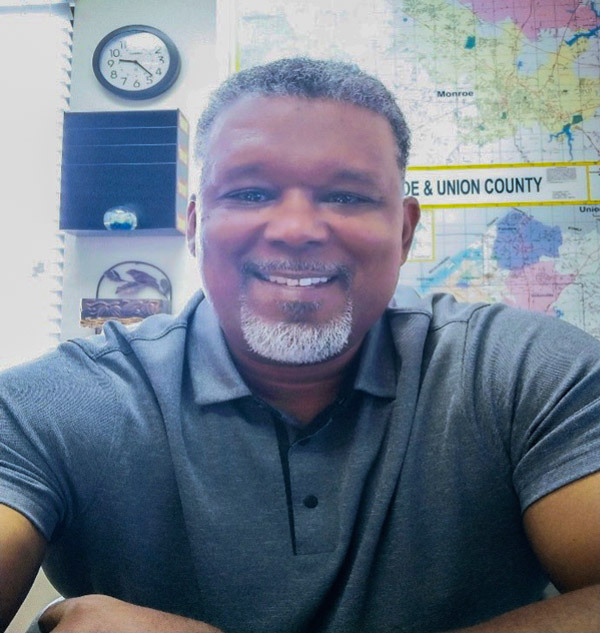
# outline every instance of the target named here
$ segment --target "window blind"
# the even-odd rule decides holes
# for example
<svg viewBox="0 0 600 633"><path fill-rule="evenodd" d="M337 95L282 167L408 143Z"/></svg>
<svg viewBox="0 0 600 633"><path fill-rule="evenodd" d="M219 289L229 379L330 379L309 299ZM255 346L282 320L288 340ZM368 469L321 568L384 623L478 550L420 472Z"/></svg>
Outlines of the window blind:
<svg viewBox="0 0 600 633"><path fill-rule="evenodd" d="M58 219L60 188L60 166L63 112L69 107L69 98L73 9L70 2L16 1L0 0L0 59L3 63L0 84L0 369L28 360L52 349L59 339L62 299L63 238L58 230Z"/></svg>

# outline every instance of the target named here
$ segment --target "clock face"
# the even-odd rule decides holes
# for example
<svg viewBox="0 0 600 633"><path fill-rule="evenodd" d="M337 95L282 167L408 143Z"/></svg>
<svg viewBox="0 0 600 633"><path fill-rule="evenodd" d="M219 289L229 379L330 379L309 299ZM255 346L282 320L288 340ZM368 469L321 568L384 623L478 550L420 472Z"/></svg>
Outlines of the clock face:
<svg viewBox="0 0 600 633"><path fill-rule="evenodd" d="M143 99L157 96L170 87L177 77L180 64L178 52L173 42L163 33L151 27L137 26L128 26L109 33L98 45L94 54L93 67L96 76L102 85L115 94L130 99Z"/></svg>

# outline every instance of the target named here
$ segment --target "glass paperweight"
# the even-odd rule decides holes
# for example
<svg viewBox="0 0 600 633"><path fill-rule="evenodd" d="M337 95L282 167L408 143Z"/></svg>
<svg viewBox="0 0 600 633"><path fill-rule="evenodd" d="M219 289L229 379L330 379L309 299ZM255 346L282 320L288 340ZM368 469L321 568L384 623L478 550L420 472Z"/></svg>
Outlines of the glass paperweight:
<svg viewBox="0 0 600 633"><path fill-rule="evenodd" d="M103 217L103 224L107 230L134 230L137 226L137 216L135 212L129 209L123 208L113 208L106 211Z"/></svg>

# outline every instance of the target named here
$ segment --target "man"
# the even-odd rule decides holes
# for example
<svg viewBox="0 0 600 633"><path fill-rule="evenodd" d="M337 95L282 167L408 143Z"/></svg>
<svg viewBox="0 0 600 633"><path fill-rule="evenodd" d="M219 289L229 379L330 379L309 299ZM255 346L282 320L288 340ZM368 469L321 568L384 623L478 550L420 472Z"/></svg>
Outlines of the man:
<svg viewBox="0 0 600 633"><path fill-rule="evenodd" d="M291 58L237 74L215 94L198 127L202 160L201 212L190 202L188 242L200 261L207 298L196 296L179 316L150 318L133 331L111 324L100 338L63 344L55 354L5 374L1 383L3 444L1 450L0 611L8 623L45 555L46 572L68 600L47 610L39 622L43 631L299 631L363 632L464 630L475 631L595 631L599 630L600 523L597 341L560 321L499 306L457 304L448 295L425 298L395 287L420 215L417 201L401 195L409 142L404 120L388 90L355 66ZM565 594L540 602L549 577Z"/></svg>

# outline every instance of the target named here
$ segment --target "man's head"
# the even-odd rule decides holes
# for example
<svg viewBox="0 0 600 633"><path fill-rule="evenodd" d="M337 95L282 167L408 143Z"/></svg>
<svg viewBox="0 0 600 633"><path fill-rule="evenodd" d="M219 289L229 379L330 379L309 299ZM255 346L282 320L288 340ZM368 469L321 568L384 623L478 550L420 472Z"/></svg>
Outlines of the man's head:
<svg viewBox="0 0 600 633"><path fill-rule="evenodd" d="M217 91L199 125L200 148L204 163L201 197L202 204L201 227L196 236L200 244L205 290L213 303L233 356L291 365L320 363L356 350L370 327L382 313L394 291L400 266L404 262L419 215L418 204L413 199L403 200L403 174L409 142L404 119L391 96L379 81L346 64L301 59L276 62L235 75ZM192 202L188 233L191 249L195 250L196 210Z"/></svg>
<svg viewBox="0 0 600 633"><path fill-rule="evenodd" d="M364 72L355 64L330 60L317 60L301 57L283 59L242 71L231 76L212 94L207 107L198 122L196 137L196 154L199 159L205 159L207 141L213 124L217 117L232 104L244 97L253 96L285 96L309 99L326 99L353 104L370 110L388 119L397 144L397 157L399 168L403 172L407 164L410 145L410 134L403 115L394 97L380 80Z"/></svg>

